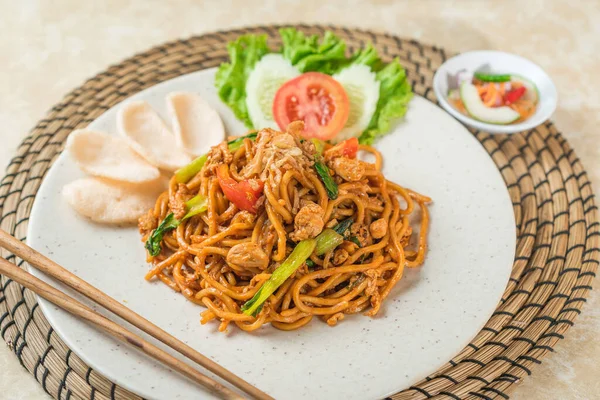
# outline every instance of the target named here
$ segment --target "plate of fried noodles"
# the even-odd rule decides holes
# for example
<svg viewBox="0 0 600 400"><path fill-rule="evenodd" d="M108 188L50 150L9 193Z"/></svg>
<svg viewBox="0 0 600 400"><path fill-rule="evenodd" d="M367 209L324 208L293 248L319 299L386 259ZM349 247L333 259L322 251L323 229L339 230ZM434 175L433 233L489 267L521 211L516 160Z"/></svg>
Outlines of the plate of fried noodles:
<svg viewBox="0 0 600 400"><path fill-rule="evenodd" d="M483 326L497 306L509 278L515 250L515 229L512 205L500 173L483 147L462 125L430 101L415 95L407 106L406 115L392 125L389 132L368 144L353 137L338 141L311 136L302 121L288 121L283 125L248 128L219 96L214 84L216 68L176 78L144 90L114 107L72 137L42 183L31 214L28 243L101 290L277 399L377 399L396 393L432 373L459 352ZM88 365L118 384L147 399L212 398L209 393L143 355L123 346L76 318L40 299L40 306L56 332ZM40 278L58 285L38 271L31 271Z"/></svg>

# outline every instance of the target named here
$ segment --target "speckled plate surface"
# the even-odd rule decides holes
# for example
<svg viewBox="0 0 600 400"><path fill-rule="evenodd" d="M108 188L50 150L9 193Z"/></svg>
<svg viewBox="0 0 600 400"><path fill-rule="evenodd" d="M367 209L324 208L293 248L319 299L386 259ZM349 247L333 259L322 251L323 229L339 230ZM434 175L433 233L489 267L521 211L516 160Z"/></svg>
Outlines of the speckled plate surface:
<svg viewBox="0 0 600 400"><path fill-rule="evenodd" d="M62 186L83 175L65 153L61 155L42 183L33 208L27 237L29 244L142 315L276 398L294 399L307 398L315 399L336 398L353 399L380 398L403 389L434 371L461 350L476 335L495 309L508 281L514 255L516 234L512 205L500 173L480 143L460 124L432 103L416 95L411 103L406 119L375 146L384 153L384 172L388 178L432 197L430 250L423 268L409 271L385 303L379 316L373 319L358 315L347 318L334 329L316 320L300 331L284 332L266 326L253 335L231 328L227 334L218 333L214 324L200 326L198 317L202 309L160 284L146 282L143 277L148 268L137 229L100 226L80 217L63 202L60 193ZM40 299L44 314L69 347L91 366L116 383L149 399L208 398L208 394L199 395L198 387L134 351L118 344L89 326ZM177 90L197 91L217 108L231 133L243 133L245 129L219 100L213 87L214 70L205 70L168 81L145 90L128 99L144 99L165 116L164 98L167 93ZM116 132L114 107L89 125L94 129Z"/></svg>

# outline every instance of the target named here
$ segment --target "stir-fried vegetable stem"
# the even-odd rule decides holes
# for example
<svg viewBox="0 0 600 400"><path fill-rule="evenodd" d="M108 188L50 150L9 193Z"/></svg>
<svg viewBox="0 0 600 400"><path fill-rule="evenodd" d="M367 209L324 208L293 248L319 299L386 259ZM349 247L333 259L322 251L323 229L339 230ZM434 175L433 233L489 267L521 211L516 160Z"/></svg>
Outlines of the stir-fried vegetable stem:
<svg viewBox="0 0 600 400"><path fill-rule="evenodd" d="M152 256L156 256L160 254L161 248L161 243L165 233L174 229L182 222L174 218L174 214L170 212L167 216L152 233L146 242L145 247Z"/></svg>
<svg viewBox="0 0 600 400"><path fill-rule="evenodd" d="M349 218L336 226L334 229L326 229L322 232L314 239L309 239L301 241L283 263L277 267L271 276L256 293L253 297L242 306L242 311L247 315L256 316L261 309L263 304L285 281L290 276L304 263L309 267L314 267L315 263L309 258L313 251L318 255L331 251L341 244L344 240L343 236L334 230L336 228L347 229Z"/></svg>
<svg viewBox="0 0 600 400"><path fill-rule="evenodd" d="M179 169L175 173L175 178L178 183L186 183L198 173L202 168L208 159L208 155L205 154L195 159L189 164Z"/></svg>
<svg viewBox="0 0 600 400"><path fill-rule="evenodd" d="M344 235L345 233L350 227L354 222L353 218L347 218L339 223L334 227L333 228L334 231L341 235Z"/></svg>
<svg viewBox="0 0 600 400"><path fill-rule="evenodd" d="M189 164L181 168L175 172L175 178L178 183L186 183L198 173L202 168L208 159L208 153L200 156L195 159ZM257 133L254 132L244 136L238 138L228 142L228 147L230 151L235 151L239 149L243 143L244 139L249 138L247 139L255 140Z"/></svg>
<svg viewBox="0 0 600 400"><path fill-rule="evenodd" d="M145 246L151 256L157 256L161 251L161 243L165 234L170 231L177 228L181 223L181 222L207 210L207 198L201 195L198 195L186 202L187 214L180 220L176 219L173 213L168 214L165 218L153 232L147 240Z"/></svg>
<svg viewBox="0 0 600 400"><path fill-rule="evenodd" d="M239 149L242 145L244 140L246 139L255 140L257 136L257 132L254 132L241 137L240 137L228 142L228 149L231 151L235 151Z"/></svg>
<svg viewBox="0 0 600 400"><path fill-rule="evenodd" d="M252 298L245 303L242 307L243 314L250 315L255 316L260 310L265 302L285 281L291 275L306 261L315 249L317 241L314 239L308 239L300 242L294 249L284 262L278 267L275 270L271 276L261 287Z"/></svg>
<svg viewBox="0 0 600 400"><path fill-rule="evenodd" d="M316 255L322 255L334 249L341 244L344 240L343 236L338 233L333 229L326 229L318 235L316 239L317 241L315 252Z"/></svg>
<svg viewBox="0 0 600 400"><path fill-rule="evenodd" d="M338 186L333 179L330 173L329 169L321 159L320 157L316 157L314 166L316 171L319 177L323 183L325 187L327 194L330 199L335 200L338 196Z"/></svg>
<svg viewBox="0 0 600 400"><path fill-rule="evenodd" d="M198 195L186 202L186 208L188 212L186 214L181 221L187 220L188 219L207 210L208 206L208 201L206 197L201 195Z"/></svg>
<svg viewBox="0 0 600 400"><path fill-rule="evenodd" d="M311 141L315 147L317 154L321 155L323 152L325 144L325 142L321 140L314 138L312 138Z"/></svg>

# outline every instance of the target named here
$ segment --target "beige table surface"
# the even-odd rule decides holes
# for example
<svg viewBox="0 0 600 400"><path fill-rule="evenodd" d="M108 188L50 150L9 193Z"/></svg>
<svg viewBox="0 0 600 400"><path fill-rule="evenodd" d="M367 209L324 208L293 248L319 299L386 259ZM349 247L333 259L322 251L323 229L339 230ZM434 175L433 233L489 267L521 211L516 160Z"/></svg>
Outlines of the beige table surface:
<svg viewBox="0 0 600 400"><path fill-rule="evenodd" d="M0 0L0 172L5 167L21 139L43 114L66 93L109 65L161 42L205 32L249 25L301 22L326 23L384 31L438 45L450 50L501 49L526 56L542 66L553 78L559 90L559 105L553 119L577 152L588 172L595 188L600 187L599 141L600 131L600 0L567 1L466 1L418 0L329 1L325 0L277 1L222 0L209 2L193 1L26 1ZM593 291L582 314L555 350L514 393L512 399L600 399L600 321L600 297ZM0 340L0 399L20 400L49 398L33 378L19 364L13 353Z"/></svg>

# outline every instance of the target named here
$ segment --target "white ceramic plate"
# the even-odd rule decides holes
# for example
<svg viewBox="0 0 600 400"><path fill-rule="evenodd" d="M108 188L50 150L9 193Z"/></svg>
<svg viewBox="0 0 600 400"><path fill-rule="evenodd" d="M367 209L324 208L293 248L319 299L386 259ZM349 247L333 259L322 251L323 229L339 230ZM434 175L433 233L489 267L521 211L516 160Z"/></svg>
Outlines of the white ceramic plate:
<svg viewBox="0 0 600 400"><path fill-rule="evenodd" d="M299 331L285 332L266 326L255 334L248 334L231 327L228 334L218 333L216 324L201 326L199 321L202 308L189 302L160 283L147 283L143 277L148 268L137 229L97 225L77 215L61 198L60 191L65 184L83 175L67 155L62 154L49 172L40 189L32 211L28 235L29 244L135 311L276 398L287 399L372 399L384 397L404 388L431 373L461 350L476 334L493 312L508 280L515 249L515 226L511 203L499 172L483 148L464 127L432 103L418 96L412 100L405 121L376 144L384 155L385 173L390 179L432 197L430 251L422 268L409 271L384 304L379 317L350 316L333 329L317 319ZM127 346L123 346L79 320L40 299L40 304L50 323L67 344L92 367L115 382L148 399L177 399L210 398L206 392ZM132 97L149 101L156 110L165 115L164 98L167 93L178 90L196 91L217 108L231 133L243 133L245 129L219 100L213 87L214 70L205 70L160 84ZM115 132L115 107L89 125L93 129ZM33 269L34 275L50 280Z"/></svg>
<svg viewBox="0 0 600 400"><path fill-rule="evenodd" d="M557 103L557 90L549 75L540 67L534 63L520 56L500 51L472 51L460 54L446 61L436 72L433 82L434 91L441 106L447 111L462 122L479 130L491 133L515 133L534 128L549 119L556 109ZM536 111L531 117L519 123L504 125L491 124L479 121L463 114L456 110L447 100L448 86L448 75L453 75L464 69L469 75L485 65L489 65L494 72L501 73L507 73L519 75L533 82L539 91L539 100Z"/></svg>

